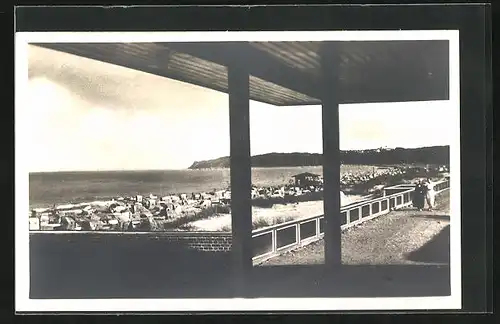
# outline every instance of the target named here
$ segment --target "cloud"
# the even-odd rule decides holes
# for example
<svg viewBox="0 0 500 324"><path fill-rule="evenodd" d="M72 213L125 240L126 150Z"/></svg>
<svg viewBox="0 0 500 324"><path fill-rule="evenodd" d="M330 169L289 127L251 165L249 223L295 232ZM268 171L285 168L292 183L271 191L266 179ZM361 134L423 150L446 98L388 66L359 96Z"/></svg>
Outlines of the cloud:
<svg viewBox="0 0 500 324"><path fill-rule="evenodd" d="M31 171L127 169L164 169L187 168L192 162L229 155L229 119L228 96L222 93L141 72L30 45L29 50L29 81L26 89L27 105L22 107L16 106L16 114L27 121L30 129L25 131L29 139L31 157L29 161ZM398 146L409 147L449 144L453 128L448 119L451 108L447 102L340 105L340 149L361 149L385 146L394 147ZM280 107L254 102L250 102L251 154L275 152L322 152L321 106Z"/></svg>
<svg viewBox="0 0 500 324"><path fill-rule="evenodd" d="M39 77L29 81L26 91L29 98L26 106L16 108L20 114L27 122L30 129L24 132L28 139L30 155L35 158L29 159L31 171L93 170L126 169L166 169L187 168L194 160L229 155L229 132L228 111L223 107L207 116L202 108L199 113L191 114L185 111L175 113L171 110L155 110L139 109L135 110L113 109L87 101L75 94L69 89L48 79Z"/></svg>
<svg viewBox="0 0 500 324"><path fill-rule="evenodd" d="M68 89L73 95L77 96L91 104L108 109L146 110L169 109L179 109L196 111L202 101L208 108L213 103L225 100L224 94L181 82L134 70L53 50L40 47L33 45L29 45L29 66L28 71L29 79L45 78Z"/></svg>

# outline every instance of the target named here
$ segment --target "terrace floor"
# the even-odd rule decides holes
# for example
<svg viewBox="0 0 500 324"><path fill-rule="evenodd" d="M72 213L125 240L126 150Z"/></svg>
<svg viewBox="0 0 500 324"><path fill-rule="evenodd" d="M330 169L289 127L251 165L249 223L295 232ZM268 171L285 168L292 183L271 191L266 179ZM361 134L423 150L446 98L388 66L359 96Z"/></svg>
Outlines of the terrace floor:
<svg viewBox="0 0 500 324"><path fill-rule="evenodd" d="M355 227L349 228L342 233L342 262L346 265L447 265L449 261L449 192L447 189L437 197L435 211L417 211L413 209L394 211L390 213L365 222ZM260 266L301 265L322 264L324 260L324 241L320 240L305 247L273 258L266 261Z"/></svg>
<svg viewBox="0 0 500 324"><path fill-rule="evenodd" d="M437 198L438 208L433 212L397 211L366 222L343 233L342 244L344 265L337 269L327 269L323 264L323 242L319 241L299 250L276 257L254 268L244 296L249 298L266 297L374 297L445 296L450 294L449 249L449 194L446 190ZM74 242L70 245L53 242L48 246L31 245L31 298L228 298L241 296L233 291L230 276L230 257L204 253L189 255L184 252L167 251L161 243L118 243L110 240L97 250L88 248L88 243Z"/></svg>
<svg viewBox="0 0 500 324"><path fill-rule="evenodd" d="M449 262L450 240L449 191L445 191L438 196L436 209L432 211L403 210L392 212L345 231L342 236L342 266L336 269L327 269L324 265L324 243L322 239L301 249L289 252L266 261L255 268L256 277L272 277L279 278L260 296L319 297L386 297L409 296L443 296L450 295L450 273ZM257 279L253 284L259 284ZM262 291L265 287L257 288Z"/></svg>

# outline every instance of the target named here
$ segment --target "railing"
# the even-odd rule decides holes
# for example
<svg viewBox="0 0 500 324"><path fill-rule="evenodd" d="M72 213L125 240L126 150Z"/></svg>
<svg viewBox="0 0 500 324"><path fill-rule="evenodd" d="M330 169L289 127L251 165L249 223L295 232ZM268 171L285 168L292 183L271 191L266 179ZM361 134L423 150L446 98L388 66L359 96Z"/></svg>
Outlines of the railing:
<svg viewBox="0 0 500 324"><path fill-rule="evenodd" d="M325 222L324 215L320 215L287 222L253 231L252 235L253 255L253 259L254 263L262 262L283 252L298 248L319 240L324 237L324 232ZM392 210L403 208L412 205L414 185L403 184L385 188L384 195L384 196L369 200L357 202L341 207L341 229L343 230L379 216L389 213ZM449 180L444 180L435 183L434 190L438 193L449 188ZM387 192L392 192L389 194L385 194Z"/></svg>

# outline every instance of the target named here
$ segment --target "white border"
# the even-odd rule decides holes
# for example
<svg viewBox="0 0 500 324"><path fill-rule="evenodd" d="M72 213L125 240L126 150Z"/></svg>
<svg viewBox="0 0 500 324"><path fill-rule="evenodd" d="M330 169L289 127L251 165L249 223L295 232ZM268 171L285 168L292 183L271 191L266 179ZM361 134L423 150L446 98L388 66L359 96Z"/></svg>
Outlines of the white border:
<svg viewBox="0 0 500 324"><path fill-rule="evenodd" d="M460 185L460 135L459 32L455 30L427 30L423 31L322 31L250 32L65 32L35 32L15 34L15 86L16 104L21 107L25 98L23 91L28 81L28 43L39 42L53 43L74 42L175 42L198 41L210 42L225 41L327 41L424 40L450 40L450 107L450 120L455 125L453 141L450 146L450 176L451 180L450 199L450 242L451 296L445 297L389 298L281 298L231 299L98 299L76 300L49 299L43 300L29 299L29 228L23 212L29 205L27 156L29 156L27 139L23 135L26 131L26 120L19 110L15 111L15 174L15 210L21 213L15 217L15 310L21 312L99 311L101 312L160 311L281 311L370 310L412 310L435 309L460 309L462 305L461 294L461 236Z"/></svg>

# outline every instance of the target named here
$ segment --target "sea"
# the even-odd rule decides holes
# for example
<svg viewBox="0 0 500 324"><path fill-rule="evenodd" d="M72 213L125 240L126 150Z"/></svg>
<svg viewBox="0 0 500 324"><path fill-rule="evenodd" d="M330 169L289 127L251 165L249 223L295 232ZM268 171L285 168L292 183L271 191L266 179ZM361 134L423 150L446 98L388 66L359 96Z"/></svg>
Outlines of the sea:
<svg viewBox="0 0 500 324"><path fill-rule="evenodd" d="M29 178L29 200L30 208L50 207L54 205L75 203L129 196L154 194L161 196L171 194L204 192L229 188L230 184L230 169L192 170L188 170L118 171L89 171L67 172L52 172L30 173ZM267 186L287 184L293 175L304 172L309 172L322 175L322 166L317 166L306 167L252 168L252 183L258 186ZM359 166L341 165L341 172L366 171L373 170L372 166Z"/></svg>

